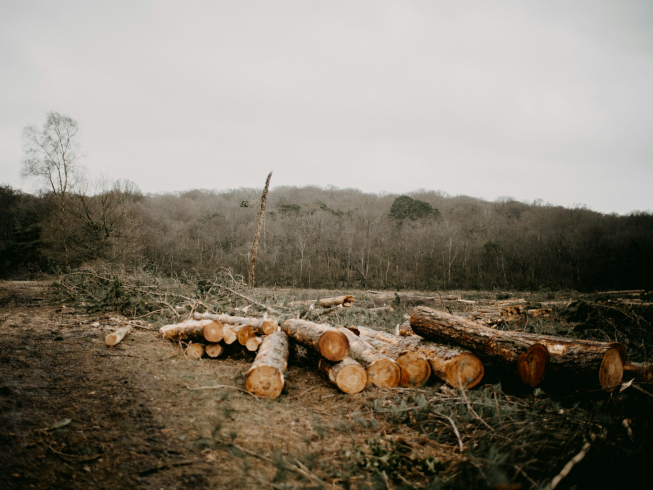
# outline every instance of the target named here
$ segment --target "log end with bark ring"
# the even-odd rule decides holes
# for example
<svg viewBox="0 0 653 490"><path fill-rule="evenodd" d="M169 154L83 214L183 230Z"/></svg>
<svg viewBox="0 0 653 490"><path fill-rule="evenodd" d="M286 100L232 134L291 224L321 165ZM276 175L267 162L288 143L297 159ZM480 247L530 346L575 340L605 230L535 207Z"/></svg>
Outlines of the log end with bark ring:
<svg viewBox="0 0 653 490"><path fill-rule="evenodd" d="M192 359L200 359L204 353L204 345L196 343L192 343L185 349L186 356Z"/></svg>
<svg viewBox="0 0 653 490"><path fill-rule="evenodd" d="M335 362L341 361L348 356L350 348L348 338L341 332L335 330L331 330L323 333L320 338L318 346L320 354L326 359Z"/></svg>
<svg viewBox="0 0 653 490"><path fill-rule="evenodd" d="M430 363L421 355L415 352L409 351L398 356L396 361L401 370L400 386L411 387L422 386L429 378L431 374L431 370Z"/></svg>
<svg viewBox="0 0 653 490"><path fill-rule="evenodd" d="M540 383L544 378L550 357L549 350L540 344L534 344L529 350L519 355L517 366L519 374L523 383L529 387L534 387Z"/></svg>
<svg viewBox="0 0 653 490"><path fill-rule="evenodd" d="M269 335L278 330L279 326L278 321L274 319L270 318L266 318L263 322L261 326L261 330L265 335Z"/></svg>
<svg viewBox="0 0 653 490"><path fill-rule="evenodd" d="M401 369L397 363L391 359L387 358L381 358L369 364L367 370L368 380L376 386L382 388L394 388L398 386L401 380Z"/></svg>
<svg viewBox="0 0 653 490"><path fill-rule="evenodd" d="M247 391L258 396L273 398L278 397L282 392L284 384L284 379L282 374L276 367L265 365L261 365L251 370L246 379L246 387Z"/></svg>
<svg viewBox="0 0 653 490"><path fill-rule="evenodd" d="M222 340L224 336L224 327L223 323L217 320L212 320L203 325L203 335L206 341L212 343L216 343Z"/></svg>
<svg viewBox="0 0 653 490"><path fill-rule="evenodd" d="M240 327L237 333L237 336L239 344L246 346L249 340L255 338L254 329L250 326L244 326Z"/></svg>
<svg viewBox="0 0 653 490"><path fill-rule="evenodd" d="M224 349L222 345L218 343L210 343L205 346L205 352L208 357L212 358L216 358L220 356L224 351Z"/></svg>
<svg viewBox="0 0 653 490"><path fill-rule="evenodd" d="M623 377L624 363L622 354L623 348L619 349L620 346L611 348L604 354L602 362L599 369L599 382L602 388L612 390L621 383Z"/></svg>
<svg viewBox="0 0 653 490"><path fill-rule="evenodd" d="M467 352L463 352L452 360L447 367L447 378L452 381L452 386L463 389L471 389L480 383L484 375L484 365L476 355Z"/></svg>
<svg viewBox="0 0 653 490"><path fill-rule="evenodd" d="M335 383L342 392L349 394L355 394L360 392L367 386L368 380L367 372L364 367L358 364L353 364L342 367L337 373Z"/></svg>

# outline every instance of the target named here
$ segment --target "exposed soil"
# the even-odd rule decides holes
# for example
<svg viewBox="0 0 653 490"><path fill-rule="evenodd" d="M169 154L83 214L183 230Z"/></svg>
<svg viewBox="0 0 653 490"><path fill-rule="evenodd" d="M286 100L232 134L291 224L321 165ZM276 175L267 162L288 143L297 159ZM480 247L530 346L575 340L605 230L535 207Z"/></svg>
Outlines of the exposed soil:
<svg viewBox="0 0 653 490"><path fill-rule="evenodd" d="M300 363L290 364L284 395L275 400L258 399L242 391L243 375L251 361L238 352L226 359L193 361L185 358L179 347L162 339L154 332L138 328L115 348L107 348L102 338L120 323L108 314L90 316L71 308L52 306L45 301L45 282L1 282L0 293L0 488L23 488L269 488L286 460L305 472L292 470L288 481L302 485L322 479L337 488L347 480L334 477L346 473L347 456L369 438L383 433L402 442L416 457L436 457L445 462L453 457L454 447L435 444L406 426L396 426L380 421L374 429L355 422L370 400L383 396L383 390L369 389L357 395L342 395L314 370ZM198 390L190 389L217 385L222 388ZM307 462L312 458L317 462L312 468Z"/></svg>

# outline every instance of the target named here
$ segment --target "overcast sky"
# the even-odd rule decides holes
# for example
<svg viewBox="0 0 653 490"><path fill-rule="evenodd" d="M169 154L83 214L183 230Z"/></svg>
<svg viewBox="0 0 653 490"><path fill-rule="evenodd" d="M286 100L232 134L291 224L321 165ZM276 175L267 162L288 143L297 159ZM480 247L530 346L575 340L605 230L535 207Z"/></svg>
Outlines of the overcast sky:
<svg viewBox="0 0 653 490"><path fill-rule="evenodd" d="M504 196L570 206L580 204L605 213L653 209L653 0L522 1L250 1L0 1L0 183L27 190L35 187L19 177L22 154L21 131L28 124L42 125L49 110L68 115L79 123L86 165L92 173L133 180L144 192L262 187L269 169L274 171L272 184L354 187L365 191L401 193L422 188L492 199Z"/></svg>

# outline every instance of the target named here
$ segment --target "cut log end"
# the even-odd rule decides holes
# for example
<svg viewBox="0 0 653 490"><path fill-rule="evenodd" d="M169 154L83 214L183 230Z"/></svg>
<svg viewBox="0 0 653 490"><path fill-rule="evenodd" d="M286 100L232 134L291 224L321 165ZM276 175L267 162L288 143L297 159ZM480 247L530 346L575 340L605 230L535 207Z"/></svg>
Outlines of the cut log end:
<svg viewBox="0 0 653 490"><path fill-rule="evenodd" d="M394 388L398 386L401 380L401 369L396 362L388 358L382 358L370 364L367 369L368 380L376 386L382 388Z"/></svg>
<svg viewBox="0 0 653 490"><path fill-rule="evenodd" d="M602 388L612 391L615 387L621 383L623 377L624 365L623 356L618 348L610 348L605 354L599 370L599 382Z"/></svg>
<svg viewBox="0 0 653 490"><path fill-rule="evenodd" d="M112 333L105 336L105 342L108 346L113 347L122 341L132 330L132 326L127 326L120 328Z"/></svg>
<svg viewBox="0 0 653 490"><path fill-rule="evenodd" d="M354 394L361 392L366 386L368 381L367 372L363 366L355 364L348 365L339 370L336 377L336 384L343 393Z"/></svg>
<svg viewBox="0 0 653 490"><path fill-rule="evenodd" d="M470 353L464 352L454 358L447 366L447 376L451 385L458 388L465 389L470 389L476 386L482 379L484 375L484 366L477 356Z"/></svg>
<svg viewBox="0 0 653 490"><path fill-rule="evenodd" d="M192 343L187 347L185 352L188 357L192 359L197 359L201 358L204 353L204 346L201 344L196 343Z"/></svg>
<svg viewBox="0 0 653 490"><path fill-rule="evenodd" d="M255 336L254 329L250 326L243 326L238 329L237 333L238 343L244 346L247 346L248 341L256 337Z"/></svg>
<svg viewBox="0 0 653 490"><path fill-rule="evenodd" d="M540 383L544 378L550 355L546 347L539 344L533 344L528 351L519 355L517 366L519 374L523 383L527 386L534 387Z"/></svg>
<svg viewBox="0 0 653 490"><path fill-rule="evenodd" d="M261 365L251 370L246 380L246 390L256 395L264 397L275 398L279 396L283 390L284 382L283 374L276 367L265 365Z"/></svg>
<svg viewBox="0 0 653 490"><path fill-rule="evenodd" d="M263 334L268 335L272 334L273 332L277 331L279 326L277 320L269 318L266 318L263 322L260 328Z"/></svg>
<svg viewBox="0 0 653 490"><path fill-rule="evenodd" d="M217 343L210 343L205 346L205 352L208 357L212 358L216 358L220 356L224 351L224 349L222 345Z"/></svg>
<svg viewBox="0 0 653 490"><path fill-rule="evenodd" d="M415 352L411 352L409 351L397 357L396 361L401 369L401 376L400 385L405 387L422 386L429 378L431 374L431 370L430 363L421 355Z"/></svg>
<svg viewBox="0 0 653 490"><path fill-rule="evenodd" d="M341 361L347 357L350 348L348 339L342 332L334 331L327 331L320 337L319 344L319 349L321 356L330 361L336 362Z"/></svg>
<svg viewBox="0 0 653 490"><path fill-rule="evenodd" d="M224 338L224 326L222 322L216 320L212 320L203 326L203 335L207 342L216 343L220 341Z"/></svg>
<svg viewBox="0 0 653 490"><path fill-rule="evenodd" d="M260 337L254 337L250 339L249 339L245 345L246 349L251 352L256 352L259 348L262 342L262 338Z"/></svg>

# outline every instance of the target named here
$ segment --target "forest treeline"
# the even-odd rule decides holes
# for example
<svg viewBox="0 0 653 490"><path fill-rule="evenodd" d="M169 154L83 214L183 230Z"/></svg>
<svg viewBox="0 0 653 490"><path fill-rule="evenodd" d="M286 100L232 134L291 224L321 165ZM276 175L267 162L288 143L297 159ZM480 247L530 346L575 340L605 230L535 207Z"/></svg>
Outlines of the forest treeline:
<svg viewBox="0 0 653 490"><path fill-rule="evenodd" d="M404 195L377 195L350 189L308 187L277 187L269 192L256 269L257 285L334 288L415 289L549 289L572 288L582 290L653 288L653 214L641 211L624 216L602 214L583 208L566 208L537 202L525 203L506 198L491 202L463 196L452 197L440 192L419 191ZM96 261L108 261L129 266L142 265L170 274L190 269L203 276L225 266L246 277L252 241L255 232L261 189L241 189L225 191L196 190L178 193L143 195L132 183L120 182L89 192L70 193L65 204L55 193L27 194L7 186L0 186L0 274L6 277L27 271L54 271Z"/></svg>

